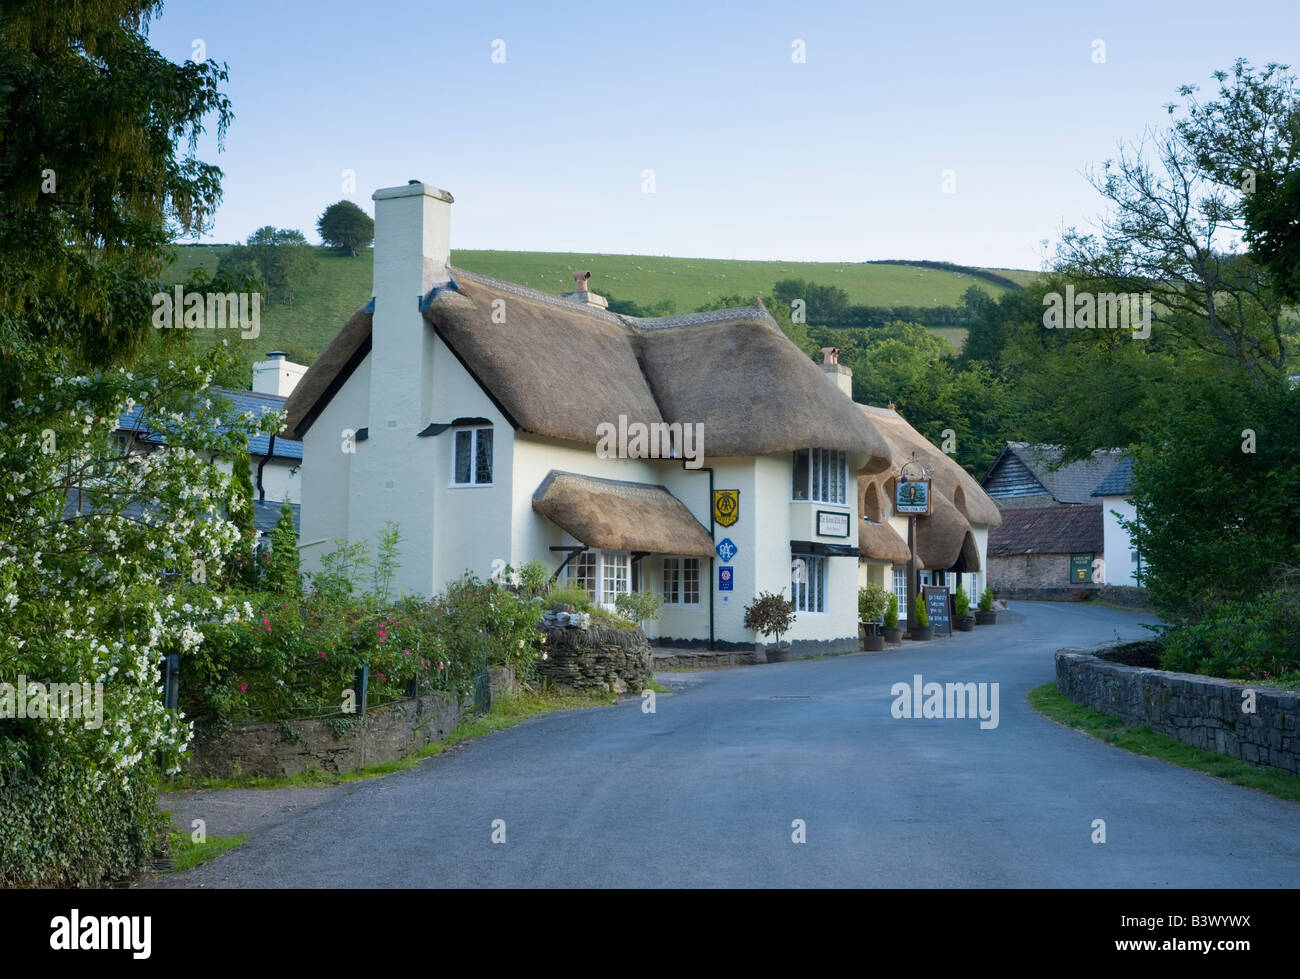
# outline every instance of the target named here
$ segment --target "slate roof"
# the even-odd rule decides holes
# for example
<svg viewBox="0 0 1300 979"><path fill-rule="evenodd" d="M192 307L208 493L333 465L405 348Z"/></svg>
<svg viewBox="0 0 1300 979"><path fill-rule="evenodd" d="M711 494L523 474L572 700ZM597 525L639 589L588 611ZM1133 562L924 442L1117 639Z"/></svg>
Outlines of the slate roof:
<svg viewBox="0 0 1300 979"><path fill-rule="evenodd" d="M1036 445L1020 442L1008 442L982 482L986 492L1003 508L1054 502L1064 504L1088 504L1094 490L1126 457L1122 450L1096 450L1090 459L1075 462L1058 469L1052 468L1061 457L1061 450L1053 446ZM1016 467L1016 463L1023 467L1039 486L1003 487L1002 474Z"/></svg>
<svg viewBox="0 0 1300 979"><path fill-rule="evenodd" d="M1116 496L1127 496L1131 491L1131 486L1133 477L1132 462L1131 458L1125 457L1093 491L1091 495L1095 497Z"/></svg>
<svg viewBox="0 0 1300 979"><path fill-rule="evenodd" d="M259 534L269 534L278 522L281 506L280 502L254 500L254 527ZM64 520L77 516L86 516L95 512L95 508L90 501L89 494L77 494L74 490L65 502L64 513ZM133 501L122 508L122 515L130 520L139 521L146 511L145 505L137 501ZM300 505L290 504L293 514L295 530L299 530L300 520Z"/></svg>
<svg viewBox="0 0 1300 979"><path fill-rule="evenodd" d="M990 558L1029 554L1102 553L1104 548L1104 536L1101 504L1090 503L1072 506L1053 506L1003 510L1003 523L989 531L988 554Z"/></svg>
<svg viewBox="0 0 1300 979"><path fill-rule="evenodd" d="M282 411L287 398L267 393L214 388L214 392L229 400L235 413L242 415L251 411L255 419L268 412ZM156 444L164 444L166 434L150 428L147 420L143 416L143 406L137 405L119 418L119 429L136 433L144 441ZM277 434L273 453L276 458L302 461L302 442L284 438ZM249 439L249 453L254 457L267 455L270 449L270 438L265 434L259 433Z"/></svg>

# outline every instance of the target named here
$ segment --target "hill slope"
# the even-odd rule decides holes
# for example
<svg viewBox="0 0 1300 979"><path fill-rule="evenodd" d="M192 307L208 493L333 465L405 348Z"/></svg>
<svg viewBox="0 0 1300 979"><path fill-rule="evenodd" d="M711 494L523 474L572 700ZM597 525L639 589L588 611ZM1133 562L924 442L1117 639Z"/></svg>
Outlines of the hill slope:
<svg viewBox="0 0 1300 979"><path fill-rule="evenodd" d="M600 254L453 250L453 265L556 294L573 289L573 270L592 270L592 291L645 305L670 299L677 312L689 312L721 296L738 295L747 299L769 294L776 280L798 278L845 289L854 305L927 307L956 305L969 285L977 285L996 297L1007 290L985 279L960 272L890 264L748 261ZM373 257L369 251L352 260L320 247L318 273L302 287L294 307L274 306L263 310L260 334L245 359L259 359L268 350L283 349L300 358L319 353L351 314L371 296ZM190 269L200 265L213 273L229 245L179 245L176 262L169 268L168 284L184 279Z"/></svg>

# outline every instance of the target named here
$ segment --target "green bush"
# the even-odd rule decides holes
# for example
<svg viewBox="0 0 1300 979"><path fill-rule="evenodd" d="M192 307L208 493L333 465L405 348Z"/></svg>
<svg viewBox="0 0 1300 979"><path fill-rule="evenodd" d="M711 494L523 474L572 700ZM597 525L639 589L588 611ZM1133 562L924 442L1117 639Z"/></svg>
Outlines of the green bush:
<svg viewBox="0 0 1300 979"><path fill-rule="evenodd" d="M899 620L899 605L897 595L891 592L889 597L884 620L886 628L897 628Z"/></svg>
<svg viewBox="0 0 1300 979"><path fill-rule="evenodd" d="M616 611L632 622L638 624L657 619L660 613L662 605L662 599L657 593L650 591L642 591L621 594L617 596L615 603Z"/></svg>
<svg viewBox="0 0 1300 979"><path fill-rule="evenodd" d="M1211 608L1203 618L1194 624L1168 631L1162 637L1161 667L1167 670L1208 675L1232 679L1280 682L1300 679L1300 593L1291 588L1279 588L1252 600L1223 602Z"/></svg>
<svg viewBox="0 0 1300 979"><path fill-rule="evenodd" d="M981 594L978 607L980 611L988 612L993 610L994 594L990 586L986 586Z"/></svg>
<svg viewBox="0 0 1300 979"><path fill-rule="evenodd" d="M166 822L156 803L156 779L141 767L127 779L111 779L97 789L74 764L52 758L37 770L5 770L0 781L0 887L91 888L132 876L164 847Z"/></svg>
<svg viewBox="0 0 1300 979"><path fill-rule="evenodd" d="M555 608L561 605L569 605L581 612L593 612L594 604L586 590L580 586L575 584L552 587L546 599L547 608Z"/></svg>
<svg viewBox="0 0 1300 979"><path fill-rule="evenodd" d="M914 617L915 625L921 628L927 628L930 624L926 607L924 601L915 602Z"/></svg>
<svg viewBox="0 0 1300 979"><path fill-rule="evenodd" d="M954 595L954 600L955 614L961 618L970 614L970 598L959 583Z"/></svg>
<svg viewBox="0 0 1300 979"><path fill-rule="evenodd" d="M869 583L865 586L858 589L858 616L860 622L869 623L881 620L889 606L890 592L880 585L873 583Z"/></svg>

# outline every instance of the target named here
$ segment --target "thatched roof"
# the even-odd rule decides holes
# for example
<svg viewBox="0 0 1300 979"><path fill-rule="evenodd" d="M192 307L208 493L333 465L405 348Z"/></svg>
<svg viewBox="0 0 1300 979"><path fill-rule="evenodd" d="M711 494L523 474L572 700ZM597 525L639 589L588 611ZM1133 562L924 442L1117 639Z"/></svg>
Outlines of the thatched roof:
<svg viewBox="0 0 1300 979"><path fill-rule="evenodd" d="M710 457L773 454L811 447L837 449L867 455L862 472L881 472L890 466L890 448L871 423L780 330L761 305L654 319L619 316L591 304L581 304L454 268L455 289L441 289L425 308L424 317L518 428L541 435L589 444L598 442L597 427L626 415L629 422L703 424L703 451ZM332 395L370 339L371 315L362 309L311 366L289 401L287 431L300 439L322 400ZM493 300L504 300L505 322L493 322Z"/></svg>
<svg viewBox="0 0 1300 979"><path fill-rule="evenodd" d="M604 479L552 470L534 492L532 508L591 548L703 557L713 557L714 545L710 532L663 486Z"/></svg>
<svg viewBox="0 0 1300 979"><path fill-rule="evenodd" d="M950 456L940 450L923 436L895 411L869 406L859 406L890 446L893 467L901 466L915 454L916 459L933 470L932 486L947 498L970 523L996 527L1002 520L997 506L976 480ZM882 485L887 476L881 475Z"/></svg>
<svg viewBox="0 0 1300 979"><path fill-rule="evenodd" d="M879 560L886 560L894 564L906 564L909 558L909 551L906 543L890 525L885 523L873 523L859 518L858 524L859 534L859 550L863 557Z"/></svg>
<svg viewBox="0 0 1300 979"><path fill-rule="evenodd" d="M930 515L916 520L915 541L916 559L923 569L944 570L954 567L962 558L964 570L970 572L982 570L979 557L979 551L969 522L951 501L932 485Z"/></svg>

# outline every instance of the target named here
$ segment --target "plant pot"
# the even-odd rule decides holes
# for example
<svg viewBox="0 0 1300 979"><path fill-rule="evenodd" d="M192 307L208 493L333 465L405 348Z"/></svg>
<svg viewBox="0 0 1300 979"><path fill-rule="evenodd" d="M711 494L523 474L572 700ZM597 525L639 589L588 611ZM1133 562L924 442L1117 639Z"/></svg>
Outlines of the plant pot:
<svg viewBox="0 0 1300 979"><path fill-rule="evenodd" d="M778 644L767 644L765 651L766 659L767 663L784 662L789 661L791 653L791 646L787 643Z"/></svg>
<svg viewBox="0 0 1300 979"><path fill-rule="evenodd" d="M929 626L921 627L917 626L912 628L909 634L905 637L914 641L927 641L934 638L934 626Z"/></svg>
<svg viewBox="0 0 1300 979"><path fill-rule="evenodd" d="M977 610L975 613L975 620L978 625L989 625L996 624L997 616L997 612L993 610L986 611L984 610Z"/></svg>
<svg viewBox="0 0 1300 979"><path fill-rule="evenodd" d="M885 636L873 631L863 635L861 642L863 651L883 651L885 648Z"/></svg>
<svg viewBox="0 0 1300 979"><path fill-rule="evenodd" d="M895 645L902 645L905 629L902 627L889 627L887 626L882 628L883 637L888 644Z"/></svg>
<svg viewBox="0 0 1300 979"><path fill-rule="evenodd" d="M972 631L976 624L976 616L972 614L961 616L954 616L953 621L953 627L958 631Z"/></svg>

